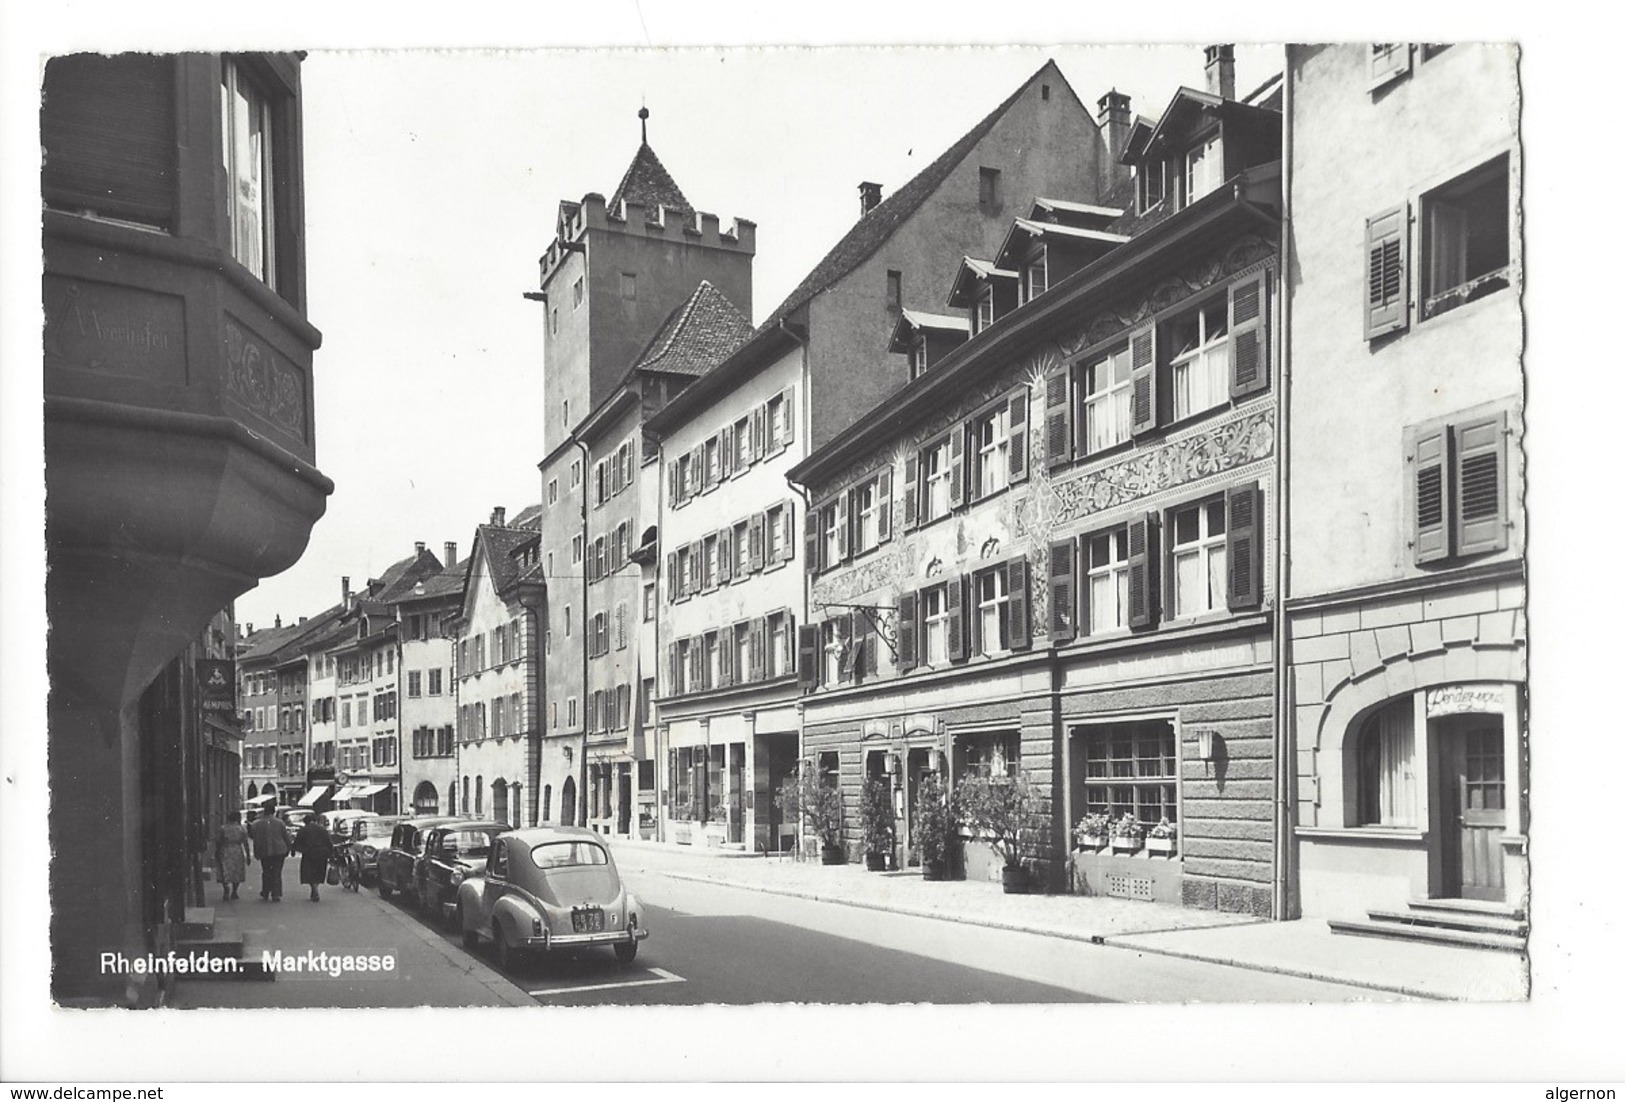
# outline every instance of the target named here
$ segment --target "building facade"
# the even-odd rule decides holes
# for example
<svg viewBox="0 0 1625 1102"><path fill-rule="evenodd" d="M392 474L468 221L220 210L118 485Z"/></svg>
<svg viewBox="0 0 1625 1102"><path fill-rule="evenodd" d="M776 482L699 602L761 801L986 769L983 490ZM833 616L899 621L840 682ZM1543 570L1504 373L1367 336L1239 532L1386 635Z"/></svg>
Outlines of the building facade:
<svg viewBox="0 0 1625 1102"><path fill-rule="evenodd" d="M903 859L921 779L933 772L951 789L968 776L1029 779L1049 807L1049 838L1028 863L1050 887L1267 915L1275 908L1273 660L1275 453L1281 119L1278 88L1236 100L1227 49L1210 51L1208 90L1181 89L1160 117L1107 135L1134 176L1103 204L1091 195L1036 196L993 254L946 271L975 333L915 377L878 417L838 436L789 473L813 503L805 535L811 610L798 640L805 759L843 789L849 846L856 846L859 783L873 777L891 784ZM1123 838L1073 845L1073 827L1089 815L1116 822ZM993 856L967 835L965 875L997 878ZM1142 840L1153 828L1176 838L1170 850L1152 854ZM1104 97L1102 114L1126 116L1126 100Z"/></svg>
<svg viewBox="0 0 1625 1102"><path fill-rule="evenodd" d="M1287 53L1292 288L1288 302L1291 385L1289 449L1291 571L1286 604L1289 639L1296 910L1305 915L1362 921L1432 900L1477 901L1504 917L1526 905L1529 818L1524 489L1518 54L1513 46L1402 44L1290 47Z"/></svg>
<svg viewBox="0 0 1625 1102"><path fill-rule="evenodd" d="M459 613L469 563L456 561L456 543L446 543L443 569L417 582L396 601L401 629L401 664L404 682L400 700L402 814L438 815L450 810L450 796L456 781L456 744L457 692L455 643L449 632Z"/></svg>

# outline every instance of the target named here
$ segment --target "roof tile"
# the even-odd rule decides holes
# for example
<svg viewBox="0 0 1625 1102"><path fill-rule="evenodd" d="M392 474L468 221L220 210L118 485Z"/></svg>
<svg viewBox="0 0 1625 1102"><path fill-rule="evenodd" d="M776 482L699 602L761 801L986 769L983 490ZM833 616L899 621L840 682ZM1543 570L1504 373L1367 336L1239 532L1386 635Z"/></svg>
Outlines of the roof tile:
<svg viewBox="0 0 1625 1102"><path fill-rule="evenodd" d="M634 365L634 369L697 376L705 374L748 340L752 332L750 322L724 294L708 281L702 280L688 300L669 315Z"/></svg>

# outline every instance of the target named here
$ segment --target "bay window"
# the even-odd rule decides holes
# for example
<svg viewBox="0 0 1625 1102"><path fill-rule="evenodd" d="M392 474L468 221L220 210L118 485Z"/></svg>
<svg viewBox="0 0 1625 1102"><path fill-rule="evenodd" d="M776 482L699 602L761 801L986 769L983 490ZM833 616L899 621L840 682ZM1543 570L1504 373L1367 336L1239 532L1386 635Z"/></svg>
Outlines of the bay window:
<svg viewBox="0 0 1625 1102"><path fill-rule="evenodd" d="M233 258L275 290L276 286L273 120L272 102L234 59L225 59L222 65L221 105L222 157L230 195L231 251Z"/></svg>

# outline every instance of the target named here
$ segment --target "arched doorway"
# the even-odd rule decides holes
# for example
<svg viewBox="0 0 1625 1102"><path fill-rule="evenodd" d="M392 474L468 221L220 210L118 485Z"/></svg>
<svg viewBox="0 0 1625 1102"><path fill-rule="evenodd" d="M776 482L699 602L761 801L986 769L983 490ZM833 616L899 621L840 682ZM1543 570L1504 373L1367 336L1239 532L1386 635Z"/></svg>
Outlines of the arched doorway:
<svg viewBox="0 0 1625 1102"><path fill-rule="evenodd" d="M542 821L549 822L552 820L552 785L545 785L543 791L542 814Z"/></svg>
<svg viewBox="0 0 1625 1102"><path fill-rule="evenodd" d="M508 822L508 793L506 781L500 777L492 781L492 819L499 822Z"/></svg>
<svg viewBox="0 0 1625 1102"><path fill-rule="evenodd" d="M438 792L432 783L425 781L416 786L413 796L413 807L414 813L420 816L429 816L438 815Z"/></svg>
<svg viewBox="0 0 1625 1102"><path fill-rule="evenodd" d="M561 805L560 809L561 821L563 825L575 825L576 809L576 789L574 778L570 777L566 779L561 791Z"/></svg>
<svg viewBox="0 0 1625 1102"><path fill-rule="evenodd" d="M251 782L250 783L247 790L247 799L252 800L256 798L259 794L258 784Z"/></svg>

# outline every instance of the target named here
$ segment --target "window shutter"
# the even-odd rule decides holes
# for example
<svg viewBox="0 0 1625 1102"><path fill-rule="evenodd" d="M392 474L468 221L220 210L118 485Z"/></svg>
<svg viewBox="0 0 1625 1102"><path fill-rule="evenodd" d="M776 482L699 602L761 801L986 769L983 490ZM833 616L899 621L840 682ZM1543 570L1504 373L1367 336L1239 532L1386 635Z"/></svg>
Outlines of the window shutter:
<svg viewBox="0 0 1625 1102"><path fill-rule="evenodd" d="M719 460L720 478L727 479L732 473L732 457L733 448L731 427L724 426L719 435Z"/></svg>
<svg viewBox="0 0 1625 1102"><path fill-rule="evenodd" d="M726 629L719 634L718 649L718 687L725 687L733 684L733 650L731 636L731 629Z"/></svg>
<svg viewBox="0 0 1625 1102"><path fill-rule="evenodd" d="M782 536L780 542L781 550L776 561L785 562L793 560L794 522L795 511L793 501L787 499L781 504L780 515L782 523ZM772 522L764 515L764 525Z"/></svg>
<svg viewBox="0 0 1625 1102"><path fill-rule="evenodd" d="M750 622L748 631L749 677L751 681L760 681L764 678L765 657L764 650L766 641L765 628L765 618L758 618Z"/></svg>
<svg viewBox="0 0 1625 1102"><path fill-rule="evenodd" d="M1237 398L1264 390L1269 382L1268 287L1267 273L1261 272L1230 287L1229 318L1229 332L1231 375L1230 396Z"/></svg>
<svg viewBox="0 0 1625 1102"><path fill-rule="evenodd" d="M673 642L668 645L667 659L668 685L668 692L674 695L680 693L682 683L680 657L677 643Z"/></svg>
<svg viewBox="0 0 1625 1102"><path fill-rule="evenodd" d="M1027 418L1029 395L1027 388L1022 385L1008 401L1008 415L1009 459L1008 468L1009 482L1013 484L1025 480L1028 472L1028 439Z"/></svg>
<svg viewBox="0 0 1625 1102"><path fill-rule="evenodd" d="M905 458L904 469L903 514L903 526L905 530L914 528L918 523L917 498L919 463L919 455L911 454Z"/></svg>
<svg viewBox="0 0 1625 1102"><path fill-rule="evenodd" d="M863 616L865 626L863 652L861 657L864 664L864 672L871 677L878 675L879 634L875 619L875 614L866 612Z"/></svg>
<svg viewBox="0 0 1625 1102"><path fill-rule="evenodd" d="M1070 367L1064 365L1051 370L1046 376L1046 448L1048 469L1053 470L1069 461L1072 456L1072 426L1071 421L1072 407L1070 389Z"/></svg>
<svg viewBox="0 0 1625 1102"><path fill-rule="evenodd" d="M815 625L804 625L797 628L798 668L798 683L803 690L818 686L820 669L819 638L819 628Z"/></svg>
<svg viewBox="0 0 1625 1102"><path fill-rule="evenodd" d="M623 649L627 648L626 605L622 602L616 606L617 638L617 649Z"/></svg>
<svg viewBox="0 0 1625 1102"><path fill-rule="evenodd" d="M46 65L40 140L46 154L40 177L43 195L55 207L93 210L100 214L172 230L177 185L176 156L175 58L131 53L111 57L86 54L54 58ZM214 92L217 101L221 91L217 80Z"/></svg>
<svg viewBox="0 0 1625 1102"><path fill-rule="evenodd" d="M720 584L728 584L732 579L733 551L733 529L724 527L718 534L718 580Z"/></svg>
<svg viewBox="0 0 1625 1102"><path fill-rule="evenodd" d="M787 388L783 393L782 413L783 429L783 435L780 442L781 447L794 441L794 390Z"/></svg>
<svg viewBox="0 0 1625 1102"><path fill-rule="evenodd" d="M836 498L837 562L843 562L849 557L850 492L844 492Z"/></svg>
<svg viewBox="0 0 1625 1102"><path fill-rule="evenodd" d="M676 552L672 551L667 553L666 560L667 597L669 602L675 599L678 593L677 562Z"/></svg>
<svg viewBox="0 0 1625 1102"><path fill-rule="evenodd" d="M1410 43L1382 44L1373 43L1370 48L1369 67L1369 89L1373 90L1409 72L1411 67L1411 47Z"/></svg>
<svg viewBox="0 0 1625 1102"><path fill-rule="evenodd" d="M751 437L752 445L751 450L753 463L763 457L765 452L766 418L766 406L756 406L751 412Z"/></svg>
<svg viewBox="0 0 1625 1102"><path fill-rule="evenodd" d="M1154 323L1144 326L1130 336L1131 376L1131 433L1137 436L1157 425L1157 373L1156 332Z"/></svg>
<svg viewBox="0 0 1625 1102"><path fill-rule="evenodd" d="M746 523L747 555L748 570L753 573L761 571L763 564L763 515L758 513L748 517Z"/></svg>
<svg viewBox="0 0 1625 1102"><path fill-rule="evenodd" d="M1367 340L1407 328L1409 323L1409 289L1408 274L1409 214L1408 205L1401 205L1368 219L1366 224L1367 296L1365 311L1365 336Z"/></svg>
<svg viewBox="0 0 1625 1102"><path fill-rule="evenodd" d="M968 579L963 574L948 579L945 587L947 619L947 650L950 661L960 662L967 659L965 590Z"/></svg>
<svg viewBox="0 0 1625 1102"><path fill-rule="evenodd" d="M1028 560L1024 554L1011 560L1007 565L1007 582L1009 597L1009 645L1012 650L1030 649L1032 645L1032 629L1030 613L1030 600L1028 574Z"/></svg>
<svg viewBox="0 0 1625 1102"><path fill-rule="evenodd" d="M1238 610L1260 607L1262 600L1263 521L1261 516L1262 496L1257 484L1233 487L1226 493L1226 558L1228 577L1228 608Z"/></svg>
<svg viewBox="0 0 1625 1102"><path fill-rule="evenodd" d="M966 487L964 453L965 433L957 427L950 434L949 454L950 468L950 481L949 488L950 506L956 508L965 504L965 495Z"/></svg>
<svg viewBox="0 0 1625 1102"><path fill-rule="evenodd" d="M918 595L917 591L909 591L898 595L898 610L897 657L899 672L907 672L917 666Z"/></svg>
<svg viewBox="0 0 1625 1102"><path fill-rule="evenodd" d="M1417 435L1412 456L1414 498L1413 535L1416 563L1421 564L1446 559L1450 552L1450 519L1454 512L1451 500L1450 464L1448 460L1448 429L1442 426Z"/></svg>
<svg viewBox="0 0 1625 1102"><path fill-rule="evenodd" d="M1156 522L1155 515L1149 513L1144 517L1129 521L1127 525L1128 551L1129 627L1148 627L1154 622L1157 600L1156 587L1154 537Z"/></svg>
<svg viewBox="0 0 1625 1102"><path fill-rule="evenodd" d="M828 522L827 506L812 511L804 528L804 540L805 568L810 576L817 573L822 569L821 557L822 543L821 538L824 525Z"/></svg>
<svg viewBox="0 0 1625 1102"><path fill-rule="evenodd" d="M1454 428L1455 541L1457 553L1462 556L1505 549L1508 544L1505 480L1505 414L1462 423Z"/></svg>
<svg viewBox="0 0 1625 1102"><path fill-rule="evenodd" d="M885 543L891 539L892 529L892 491L893 471L889 465L880 471L878 478L876 496L877 522L877 543Z"/></svg>
<svg viewBox="0 0 1625 1102"><path fill-rule="evenodd" d="M675 462L667 465L668 485L668 496L673 509L681 503L678 476L678 466Z"/></svg>
<svg viewBox="0 0 1625 1102"><path fill-rule="evenodd" d="M1075 583L1075 549L1073 540L1051 542L1049 550L1049 631L1052 643L1064 643L1076 637L1075 594L1080 587Z"/></svg>

